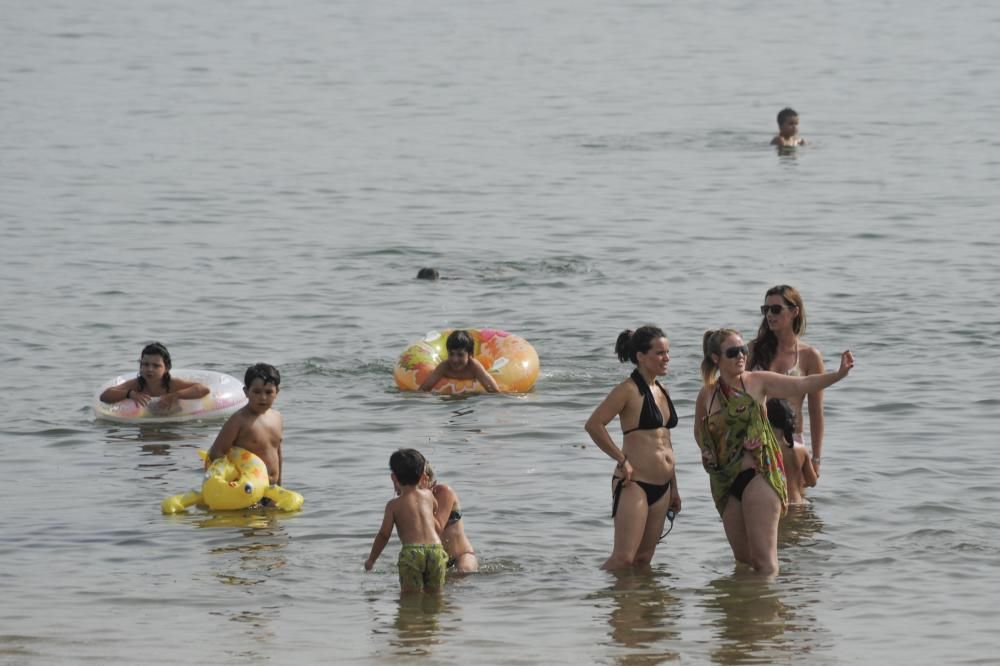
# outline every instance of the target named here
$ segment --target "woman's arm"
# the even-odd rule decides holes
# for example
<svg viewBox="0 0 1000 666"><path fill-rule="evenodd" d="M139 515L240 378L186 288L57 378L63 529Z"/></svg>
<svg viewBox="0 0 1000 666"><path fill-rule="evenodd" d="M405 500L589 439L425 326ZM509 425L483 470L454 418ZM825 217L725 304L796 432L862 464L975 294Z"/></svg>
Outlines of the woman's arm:
<svg viewBox="0 0 1000 666"><path fill-rule="evenodd" d="M499 386L495 379L490 375L479 361L471 357L469 361L472 365L477 379L487 392L495 393L499 391Z"/></svg>
<svg viewBox="0 0 1000 666"><path fill-rule="evenodd" d="M835 372L796 377L767 371L754 371L745 373L744 379L748 390L758 401L762 401L764 397L790 398L805 394L810 394L828 387L846 377L854 364L854 359L850 350L842 353L840 368Z"/></svg>
<svg viewBox="0 0 1000 666"><path fill-rule="evenodd" d="M810 442L813 460L812 466L816 468L816 473L818 477L820 460L823 442L825 425L823 405L823 391L816 391L808 395L808 406L810 430ZM821 354L815 348L810 348L809 364L806 370L808 375L825 373L825 370Z"/></svg>
<svg viewBox="0 0 1000 666"><path fill-rule="evenodd" d="M711 464L714 464L714 460L708 447L708 443L702 441L703 434L703 430L702 426L706 416L707 409L705 405L705 401L709 393L708 387L703 387L699 392L696 401L693 430L696 443L700 449L703 466L708 472Z"/></svg>
<svg viewBox="0 0 1000 666"><path fill-rule="evenodd" d="M615 387L594 411L585 424L585 429L598 447L609 456L614 459L625 476L626 483L631 480L632 469L622 449L617 446L607 429L607 424L624 411L629 396L627 384L623 383Z"/></svg>

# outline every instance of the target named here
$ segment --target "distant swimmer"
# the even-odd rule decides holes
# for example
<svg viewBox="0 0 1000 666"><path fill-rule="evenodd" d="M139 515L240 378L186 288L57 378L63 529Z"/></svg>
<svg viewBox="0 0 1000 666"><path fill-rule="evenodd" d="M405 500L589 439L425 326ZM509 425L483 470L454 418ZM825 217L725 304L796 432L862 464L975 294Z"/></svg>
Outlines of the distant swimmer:
<svg viewBox="0 0 1000 666"><path fill-rule="evenodd" d="M439 279L440 277L439 271L437 269L429 267L424 267L419 270L417 275L417 279L434 281Z"/></svg>
<svg viewBox="0 0 1000 666"><path fill-rule="evenodd" d="M779 128L779 134L772 139L771 145L783 148L801 146L806 145L806 141L798 134L799 120L799 115L793 108L787 107L778 112L777 121Z"/></svg>

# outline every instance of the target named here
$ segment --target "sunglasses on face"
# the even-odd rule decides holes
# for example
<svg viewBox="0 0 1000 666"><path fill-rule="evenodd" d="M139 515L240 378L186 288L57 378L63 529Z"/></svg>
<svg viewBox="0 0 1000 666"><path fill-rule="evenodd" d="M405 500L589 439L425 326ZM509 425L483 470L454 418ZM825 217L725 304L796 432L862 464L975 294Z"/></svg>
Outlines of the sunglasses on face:
<svg viewBox="0 0 1000 666"><path fill-rule="evenodd" d="M748 357L749 351L748 346L744 344L745 345L731 347L727 349L723 352L726 357L730 359L736 359L741 353L744 357Z"/></svg>
<svg viewBox="0 0 1000 666"><path fill-rule="evenodd" d="M789 306L780 304L773 304L771 305L764 305L760 306L760 311L762 315L767 315L770 311L770 314L775 315L779 315L783 309L791 310L793 306Z"/></svg>

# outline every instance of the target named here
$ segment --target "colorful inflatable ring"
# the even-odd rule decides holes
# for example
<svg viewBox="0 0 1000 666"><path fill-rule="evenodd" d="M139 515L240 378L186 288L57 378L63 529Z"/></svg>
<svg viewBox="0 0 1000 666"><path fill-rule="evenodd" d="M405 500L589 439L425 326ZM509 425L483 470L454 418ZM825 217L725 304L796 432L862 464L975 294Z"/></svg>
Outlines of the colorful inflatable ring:
<svg viewBox="0 0 1000 666"><path fill-rule="evenodd" d="M148 405L143 406L130 399L111 404L101 402L99 397L104 390L132 379L136 375L120 375L100 387L95 395L93 408L98 418L123 423L163 423L226 418L248 403L240 380L226 374L203 370L177 369L171 371L171 376L206 385L210 391L208 395L198 399L177 401L169 414L157 409L159 398L153 398Z"/></svg>
<svg viewBox="0 0 1000 666"><path fill-rule="evenodd" d="M161 502L161 511L165 514L178 513L195 504L201 504L215 510L227 510L246 509L259 503L266 497L279 509L286 511L295 511L300 509L304 501L303 495L274 485L270 485L266 465L258 456L239 447L233 447L226 456L221 457L210 463L206 469L205 477L200 491L193 491L169 497ZM207 453L199 450L199 455L207 461Z"/></svg>
<svg viewBox="0 0 1000 666"><path fill-rule="evenodd" d="M521 337L497 329L465 329L475 341L474 356L496 380L501 392L527 392L533 387L539 373L539 358L531 344ZM402 352L394 368L394 378L398 387L405 391L415 391L433 371L441 361L447 358L446 340L453 329L429 332L424 339L413 344ZM459 394L484 392L483 388L476 380L444 378L432 389L435 394Z"/></svg>

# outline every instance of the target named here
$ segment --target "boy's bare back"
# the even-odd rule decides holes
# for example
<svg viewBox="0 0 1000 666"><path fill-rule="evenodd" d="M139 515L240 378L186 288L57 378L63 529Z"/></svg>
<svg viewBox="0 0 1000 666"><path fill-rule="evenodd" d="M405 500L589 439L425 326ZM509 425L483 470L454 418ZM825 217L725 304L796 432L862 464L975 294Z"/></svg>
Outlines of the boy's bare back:
<svg viewBox="0 0 1000 666"><path fill-rule="evenodd" d="M438 534L434 517L436 502L432 492L428 489L418 488L406 488L400 497L391 500L387 503L386 510L387 516L391 516L401 543L406 544L440 544L441 540Z"/></svg>

